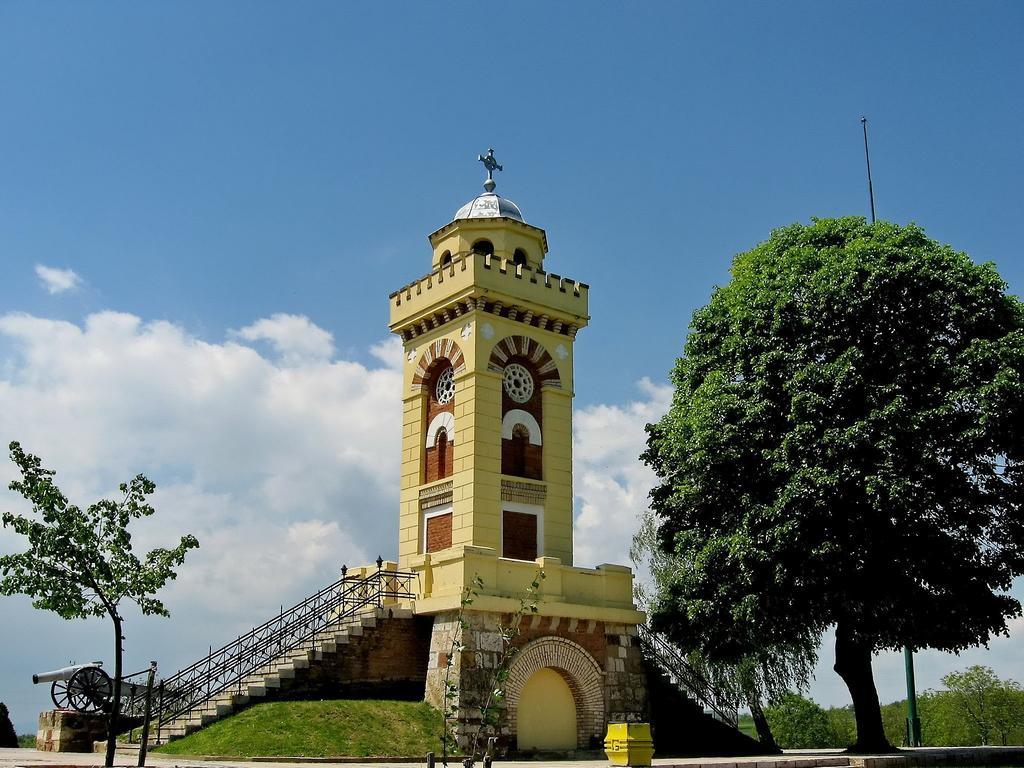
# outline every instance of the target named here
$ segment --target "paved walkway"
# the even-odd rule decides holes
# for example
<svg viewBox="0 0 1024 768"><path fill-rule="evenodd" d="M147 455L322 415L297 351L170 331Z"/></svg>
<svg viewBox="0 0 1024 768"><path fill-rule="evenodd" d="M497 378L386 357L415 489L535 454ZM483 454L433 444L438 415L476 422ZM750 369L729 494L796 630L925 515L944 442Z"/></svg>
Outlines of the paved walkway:
<svg viewBox="0 0 1024 768"><path fill-rule="evenodd" d="M896 754L871 756L849 756L839 751L825 750L791 751L781 755L742 757L654 758L654 768L914 768L918 766L1024 766L1024 747L971 747L967 748L930 748L903 750ZM229 765L244 768L294 768L298 765L313 763L319 768L388 768L408 768L412 765L425 765L423 760L332 761L328 759L308 759L284 760L273 758L251 759L194 759L151 752L146 764L158 768L224 768ZM33 749L0 749L0 768L92 768L103 765L103 754L39 752ZM574 761L501 761L495 763L496 768L609 768L607 760L579 760ZM118 755L117 765L132 768L136 762L135 758ZM449 768L462 768L458 762L450 761Z"/></svg>

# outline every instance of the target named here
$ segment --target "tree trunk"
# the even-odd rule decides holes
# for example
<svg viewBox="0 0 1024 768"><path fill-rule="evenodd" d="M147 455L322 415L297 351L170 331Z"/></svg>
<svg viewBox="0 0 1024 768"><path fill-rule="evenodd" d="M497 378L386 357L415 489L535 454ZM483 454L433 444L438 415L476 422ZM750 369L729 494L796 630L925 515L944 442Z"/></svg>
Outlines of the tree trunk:
<svg viewBox="0 0 1024 768"><path fill-rule="evenodd" d="M756 696L748 696L747 701L759 740L763 747L768 751L776 753L781 752L775 740L769 724L759 701Z"/></svg>
<svg viewBox="0 0 1024 768"><path fill-rule="evenodd" d="M104 767L113 768L117 744L116 741L120 711L122 664L123 644L121 619L115 613L112 617L115 633L115 652L112 701L108 719L107 741Z"/></svg>
<svg viewBox="0 0 1024 768"><path fill-rule="evenodd" d="M859 753L880 753L896 751L889 742L884 731L880 707L871 666L871 647L855 636L847 620L840 620L836 629L836 646L834 670L843 679L849 690L853 702L857 733L856 743L847 751Z"/></svg>

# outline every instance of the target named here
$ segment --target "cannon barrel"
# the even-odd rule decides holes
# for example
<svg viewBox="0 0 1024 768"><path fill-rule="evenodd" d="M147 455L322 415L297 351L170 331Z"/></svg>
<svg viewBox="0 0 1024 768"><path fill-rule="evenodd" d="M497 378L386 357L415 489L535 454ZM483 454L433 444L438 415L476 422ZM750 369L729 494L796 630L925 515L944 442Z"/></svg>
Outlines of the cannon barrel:
<svg viewBox="0 0 1024 768"><path fill-rule="evenodd" d="M84 668L93 666L98 667L102 667L102 661L97 661L86 664L73 665L55 670L32 675L33 684L61 681L67 681L79 670Z"/></svg>

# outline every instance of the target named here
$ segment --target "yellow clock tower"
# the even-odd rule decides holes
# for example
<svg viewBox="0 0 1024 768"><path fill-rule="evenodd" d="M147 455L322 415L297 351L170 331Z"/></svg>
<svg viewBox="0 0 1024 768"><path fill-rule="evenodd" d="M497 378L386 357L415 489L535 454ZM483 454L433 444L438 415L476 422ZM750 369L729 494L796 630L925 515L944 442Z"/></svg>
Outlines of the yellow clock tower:
<svg viewBox="0 0 1024 768"><path fill-rule="evenodd" d="M390 329L402 338L405 353L398 568L418 574L416 613L435 617L425 698L441 705L438 674L449 665L446 652L464 588L476 580L482 581L469 618L478 629L454 665L464 696L472 698L474 686L487 686L485 675L475 680L469 670L484 667L493 639L480 639L515 609L538 569L545 571L539 612L520 636L521 648L508 680L506 729L521 748L575 748L598 739L608 716L636 716L646 707L638 650L634 654L636 625L644 619L632 600L632 572L624 566L573 567L572 506L572 433L573 349L578 331L588 325L588 286L545 269L548 246L545 230L529 224L516 204L495 194L494 171L501 170L491 151L479 158L488 171L483 193L459 208L452 221L430 235L431 271L390 295ZM542 709L553 701L572 701L572 718L560 713L518 724L519 699L532 695ZM560 734L549 733L553 723L571 721Z"/></svg>

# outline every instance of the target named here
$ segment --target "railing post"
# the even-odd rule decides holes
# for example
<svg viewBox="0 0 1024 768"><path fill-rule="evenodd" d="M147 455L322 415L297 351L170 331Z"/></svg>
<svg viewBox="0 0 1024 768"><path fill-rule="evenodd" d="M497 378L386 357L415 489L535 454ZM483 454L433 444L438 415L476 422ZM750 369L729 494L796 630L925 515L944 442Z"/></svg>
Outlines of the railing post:
<svg viewBox="0 0 1024 768"><path fill-rule="evenodd" d="M164 713L164 682L162 679L159 684L158 703L157 729L156 736L156 741L159 746L161 739L161 733L162 721Z"/></svg>
<svg viewBox="0 0 1024 768"><path fill-rule="evenodd" d="M142 732L138 760L138 764L139 768L143 768L145 764L148 746L151 712L152 691L157 667L157 661L151 661L151 665L148 673L145 698Z"/></svg>
<svg viewBox="0 0 1024 768"><path fill-rule="evenodd" d="M376 589L377 607L381 608L383 604L383 578L382 574L383 558L379 555L376 561L377 569L377 580Z"/></svg>

